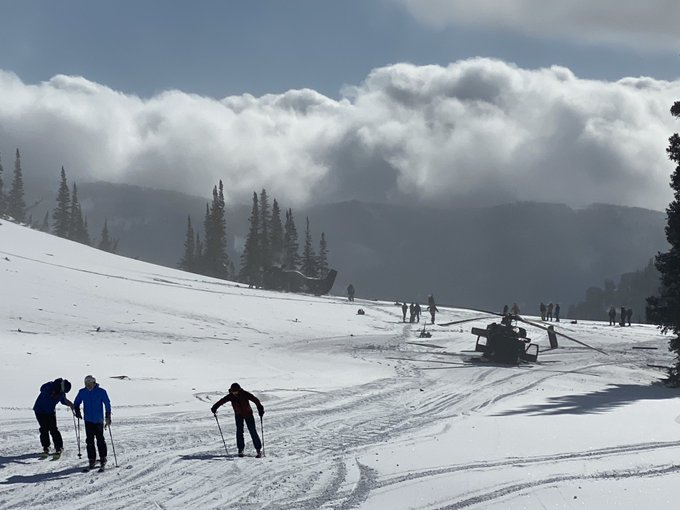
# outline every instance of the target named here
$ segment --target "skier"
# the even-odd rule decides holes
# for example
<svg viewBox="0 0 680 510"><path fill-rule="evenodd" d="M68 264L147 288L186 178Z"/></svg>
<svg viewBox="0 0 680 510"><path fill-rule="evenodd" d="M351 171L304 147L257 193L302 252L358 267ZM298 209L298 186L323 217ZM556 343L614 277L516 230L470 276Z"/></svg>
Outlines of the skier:
<svg viewBox="0 0 680 510"><path fill-rule="evenodd" d="M211 408L211 413L216 414L219 407L230 401L235 414L236 430L236 438L239 457L243 457L245 444L244 437L244 420L249 432L254 446L257 452L256 458L260 458L261 454L262 444L256 429L255 421L249 400L256 404L260 418L264 415L265 410L258 398L253 395L249 392L242 389L239 384L235 382L231 386L228 394L214 404Z"/></svg>
<svg viewBox="0 0 680 510"><path fill-rule="evenodd" d="M556 305L555 303L554 314L555 320L556 322L560 322L560 306L558 302Z"/></svg>
<svg viewBox="0 0 680 510"><path fill-rule="evenodd" d="M542 322L543 321L545 321L546 313L546 306L542 301L539 308Z"/></svg>
<svg viewBox="0 0 680 510"><path fill-rule="evenodd" d="M406 314L408 310L408 306L405 301L402 305L401 307L403 316L403 322L406 322Z"/></svg>
<svg viewBox="0 0 680 510"><path fill-rule="evenodd" d="M94 469L96 460L95 438L100 460L100 470L103 470L107 461L107 446L104 435L104 429L111 425L111 407L109 398L105 389L101 388L92 375L89 375L84 378L85 387L80 389L73 404L75 414L78 419L83 419L80 410L80 404L83 403L84 413L84 419L86 435L86 447L89 463L88 469ZM102 411L102 405L105 409L105 417Z"/></svg>
<svg viewBox="0 0 680 510"><path fill-rule="evenodd" d="M353 284L350 283L347 288L348 299L351 303L352 302L354 301L354 297L355 291Z"/></svg>
<svg viewBox="0 0 680 510"><path fill-rule="evenodd" d="M611 306L608 313L609 321L609 325L615 325L616 319L616 311L614 307L615 306Z"/></svg>
<svg viewBox="0 0 680 510"><path fill-rule="evenodd" d="M58 378L53 381L43 384L40 389L40 393L35 402L33 408L39 425L40 437L40 441L43 448L43 457L49 455L50 439L51 435L55 450L54 456L60 456L63 450L63 440L60 431L58 430L55 409L58 402L72 409L73 405L66 397L66 393L70 392L71 384L67 379Z"/></svg>
<svg viewBox="0 0 680 510"><path fill-rule="evenodd" d="M416 303L415 306L414 311L415 309L415 319L418 324L420 320L420 316L422 311L420 306L419 303Z"/></svg>
<svg viewBox="0 0 680 510"><path fill-rule="evenodd" d="M621 305L620 312L620 323L619 321L620 326L624 327L626 324L626 314L627 316L626 308L622 306Z"/></svg>
<svg viewBox="0 0 680 510"><path fill-rule="evenodd" d="M546 317L548 321L552 321L553 319L553 312L554 306L552 302L548 304L547 308L547 312Z"/></svg>

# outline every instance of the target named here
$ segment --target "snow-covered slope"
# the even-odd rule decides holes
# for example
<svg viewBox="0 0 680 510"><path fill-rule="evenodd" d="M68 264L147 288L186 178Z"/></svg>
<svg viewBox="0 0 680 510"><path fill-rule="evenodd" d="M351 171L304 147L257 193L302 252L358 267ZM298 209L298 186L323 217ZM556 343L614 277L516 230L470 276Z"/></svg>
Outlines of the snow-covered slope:
<svg viewBox="0 0 680 510"><path fill-rule="evenodd" d="M466 363L475 340L469 328L487 325L489 318L453 326L427 326L433 337L418 339L421 326L401 323L401 309L390 303L307 296L257 290L112 255L3 221L0 227L0 388L0 508L157 508L384 509L419 508L651 508L674 502L680 468L680 407L676 392L654 383L663 372L648 365L668 365L667 339L652 326L612 327L597 322L561 323L558 329L607 352L607 356L563 340L558 350L542 352L536 365L497 367ZM41 384L61 376L73 381L72 399L86 374L93 374L109 393L113 406L112 435L119 467L115 469L110 446L111 470L101 474L82 474L73 418L67 408L59 405L57 414L67 451L57 462L40 460L37 423L31 409ZM234 422L228 405L218 413L230 456L226 455L210 406L236 381L261 399L267 411L263 420L266 458L235 458ZM443 322L481 315L463 309L441 309L438 318ZM544 350L549 346L543 330L528 329ZM254 453L246 432L246 454Z"/></svg>

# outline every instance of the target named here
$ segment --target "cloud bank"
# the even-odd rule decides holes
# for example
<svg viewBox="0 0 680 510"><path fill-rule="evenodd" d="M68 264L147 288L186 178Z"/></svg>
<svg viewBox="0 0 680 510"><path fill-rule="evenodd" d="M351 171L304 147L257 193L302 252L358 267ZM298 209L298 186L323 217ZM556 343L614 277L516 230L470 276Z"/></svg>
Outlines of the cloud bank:
<svg viewBox="0 0 680 510"><path fill-rule="evenodd" d="M351 199L422 204L443 207L528 200L565 203L576 206L599 202L664 209L672 197L668 183L673 166L664 153L668 137L680 127L668 112L674 101L680 99L680 83L630 77L614 83L579 79L566 68L523 69L500 61L480 58L456 62L445 67L398 64L373 70L363 83L345 89L337 102L312 90L291 90L280 95L232 96L219 100L171 90L146 99L124 94L83 78L60 75L37 85L23 83L14 73L0 71L0 149L7 182L13 164L14 148L21 149L25 176L38 174L57 182L62 164L70 180L120 182L207 196L218 179L224 180L227 201L248 204L253 191L265 187L271 195L292 206Z"/></svg>
<svg viewBox="0 0 680 510"><path fill-rule="evenodd" d="M465 26L470 25L495 29L505 29L531 36L546 36L581 43L623 46L639 50L663 50L667 52L676 52L680 41L680 33L677 29L677 21L680 17L680 3L675 0L624 1L618 0L487 0L480 2L471 2L467 0L392 0L404 5L413 16L425 24L440 29L452 26Z"/></svg>

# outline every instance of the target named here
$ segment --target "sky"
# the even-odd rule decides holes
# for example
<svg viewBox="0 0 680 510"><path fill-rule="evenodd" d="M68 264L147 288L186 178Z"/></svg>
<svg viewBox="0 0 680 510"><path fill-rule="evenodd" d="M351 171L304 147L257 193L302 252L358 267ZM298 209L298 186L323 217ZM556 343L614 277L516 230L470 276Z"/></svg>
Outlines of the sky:
<svg viewBox="0 0 680 510"><path fill-rule="evenodd" d="M664 210L672 196L668 184L672 166L664 154L668 137L678 128L668 109L680 95L680 38L673 25L680 15L680 4L671 0L649 2L504 0L469 2L461 0L351 0L223 1L15 2L1 1L0 42L0 157L6 173L13 168L15 149L20 147L25 174L58 180L62 164L71 179L122 182L209 196L218 179L224 180L228 201L247 203L253 191L264 188L284 202L297 205L355 199L380 202L408 202L439 207L532 200L582 206L596 201Z"/></svg>
<svg viewBox="0 0 680 510"><path fill-rule="evenodd" d="M658 384L672 360L667 338L654 325L608 326L607 320L552 323L556 331L598 350L558 337L559 348L551 350L545 330L525 322L526 333L539 348L538 363L504 367L473 360L476 337L470 331L498 320L478 311L438 306L437 323L424 326L431 337L419 337L424 325L402 322L401 308L391 302L266 291L118 256L2 220L0 226L0 287L7 296L0 319L0 386L7 389L0 404L0 506L4 509L271 509L317 510L322 509L609 509L670 508L677 499L679 428L678 390ZM32 407L42 384L62 377L72 382L71 401L90 373L108 393L112 408L112 426L105 434L109 453L106 473L80 473L87 462L82 421L78 444L77 423L66 406L57 405L56 415L65 450L59 461L41 460L38 427ZM209 410L234 381L256 396L266 409L261 421L256 418L258 434L264 438L265 458L258 459L246 432L244 459L236 456L234 415L228 404L218 409L217 422ZM536 309L524 311L527 321L540 324Z"/></svg>

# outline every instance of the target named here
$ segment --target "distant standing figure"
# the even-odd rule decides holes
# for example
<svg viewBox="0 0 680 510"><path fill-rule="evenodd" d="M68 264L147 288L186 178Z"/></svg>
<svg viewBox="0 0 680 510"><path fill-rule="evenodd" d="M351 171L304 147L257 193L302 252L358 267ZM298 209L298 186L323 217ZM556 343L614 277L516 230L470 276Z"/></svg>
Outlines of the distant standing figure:
<svg viewBox="0 0 680 510"><path fill-rule="evenodd" d="M509 308L507 304L503 307L502 315L504 315L504 316L508 314L508 312Z"/></svg>
<svg viewBox="0 0 680 510"><path fill-rule="evenodd" d="M73 404L66 398L66 394L71 390L71 383L65 379L59 378L41 385L40 393L35 402L33 408L36 418L39 424L40 440L45 455L49 454L50 440L50 434L54 443L55 453L58 456L63 450L63 440L60 432L58 429L55 409L58 402L66 406L72 408Z"/></svg>
<svg viewBox="0 0 680 510"><path fill-rule="evenodd" d="M554 314L555 320L556 322L560 322L560 306L558 302L556 305L555 303Z"/></svg>
<svg viewBox="0 0 680 510"><path fill-rule="evenodd" d="M415 304L413 303L411 303L409 307L410 321L410 323L414 323L415 321Z"/></svg>
<svg viewBox="0 0 680 510"><path fill-rule="evenodd" d="M236 436L238 452L238 457L243 457L245 444L244 437L244 421L248 429L254 446L257 452L256 457L260 459L261 455L262 444L256 429L255 421L252 409L249 402L252 401L256 405L260 418L264 415L264 408L259 399L249 392L242 389L238 383L233 383L229 390L229 394L225 396L214 404L211 408L212 413L216 414L219 407L227 402L231 402L235 417L236 425Z"/></svg>
<svg viewBox="0 0 680 510"><path fill-rule="evenodd" d="M74 413L78 419L83 419L80 410L80 404L83 403L86 438L86 447L89 463L89 470L95 467L97 450L99 454L101 468L105 467L107 460L107 446L103 430L111 424L111 404L106 390L100 387L93 375L87 375L84 381L85 387L80 389L73 403ZM95 450L95 438L98 446Z"/></svg>
<svg viewBox="0 0 680 510"><path fill-rule="evenodd" d="M547 311L546 305L542 302L541 301L539 309L540 311L541 320L544 321L546 316L546 309Z"/></svg>
<svg viewBox="0 0 680 510"><path fill-rule="evenodd" d="M403 322L406 322L406 315L408 310L408 306L404 301L401 307L403 316Z"/></svg>
<svg viewBox="0 0 680 510"><path fill-rule="evenodd" d="M552 302L548 304L547 309L547 319L550 321L552 321L553 317L553 312L554 306Z"/></svg>
<svg viewBox="0 0 680 510"><path fill-rule="evenodd" d="M615 325L616 319L616 311L614 307L615 306L611 306L608 313L609 321L609 325Z"/></svg>
<svg viewBox="0 0 680 510"><path fill-rule="evenodd" d="M627 316L626 308L622 306L620 309L620 326L625 326L626 324L626 314Z"/></svg>
<svg viewBox="0 0 680 510"><path fill-rule="evenodd" d="M629 327L630 325L631 327L632 313L633 313L632 308L628 308L626 312L627 323Z"/></svg>
<svg viewBox="0 0 680 510"><path fill-rule="evenodd" d="M347 288L348 299L351 303L352 302L354 301L355 289L353 285L353 284L350 283Z"/></svg>
<svg viewBox="0 0 680 510"><path fill-rule="evenodd" d="M519 315L520 313L520 309L517 303L515 302L514 302L510 310L512 315Z"/></svg>
<svg viewBox="0 0 680 510"><path fill-rule="evenodd" d="M421 313L422 311L420 306L419 303L416 303L415 306L415 316L416 322L418 322L419 324Z"/></svg>
<svg viewBox="0 0 680 510"><path fill-rule="evenodd" d="M434 324L435 320L435 315L438 310L436 306L436 305L433 304L428 306L428 311L430 312L431 318L431 324Z"/></svg>

